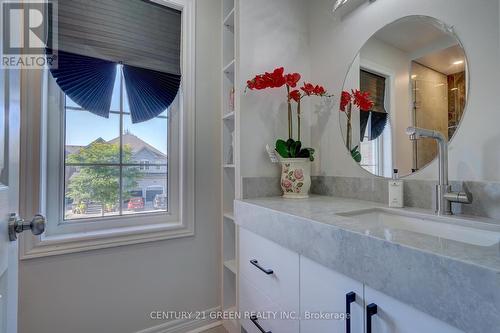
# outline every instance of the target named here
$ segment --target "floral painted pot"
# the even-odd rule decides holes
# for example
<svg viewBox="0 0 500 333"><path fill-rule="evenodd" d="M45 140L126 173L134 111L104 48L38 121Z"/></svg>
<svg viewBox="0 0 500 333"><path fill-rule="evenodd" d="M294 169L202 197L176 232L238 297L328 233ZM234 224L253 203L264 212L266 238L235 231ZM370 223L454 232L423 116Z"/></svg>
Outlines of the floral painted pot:
<svg viewBox="0 0 500 333"><path fill-rule="evenodd" d="M281 186L283 193L283 198L303 199L309 197L309 191L311 184L310 171L311 173L311 161L307 158L279 158L282 166L281 177Z"/></svg>

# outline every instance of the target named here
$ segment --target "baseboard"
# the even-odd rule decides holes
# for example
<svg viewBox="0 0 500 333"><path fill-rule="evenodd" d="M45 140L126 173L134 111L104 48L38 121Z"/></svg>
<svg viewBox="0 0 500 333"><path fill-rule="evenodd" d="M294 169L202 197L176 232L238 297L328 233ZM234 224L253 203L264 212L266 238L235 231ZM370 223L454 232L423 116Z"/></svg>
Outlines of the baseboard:
<svg viewBox="0 0 500 333"><path fill-rule="evenodd" d="M204 331L221 325L223 323L215 319L210 319L208 315L210 313L214 313L220 311L220 307L216 307L214 308L201 311L207 314L204 319L178 319L174 320L155 326L136 332L137 333L200 333Z"/></svg>

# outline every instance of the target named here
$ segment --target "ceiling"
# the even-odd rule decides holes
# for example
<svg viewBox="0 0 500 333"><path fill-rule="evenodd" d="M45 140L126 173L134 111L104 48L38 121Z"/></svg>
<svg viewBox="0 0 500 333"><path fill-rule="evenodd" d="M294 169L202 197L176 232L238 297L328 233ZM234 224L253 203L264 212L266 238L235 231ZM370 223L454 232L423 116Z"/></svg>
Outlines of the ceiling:
<svg viewBox="0 0 500 333"><path fill-rule="evenodd" d="M465 54L458 40L451 34L446 31L442 25L437 22L426 17L415 16L399 20L386 26L377 32L373 37L402 51L408 54L410 58L425 66L447 75L463 71L465 68ZM464 61L459 65L452 65L458 61Z"/></svg>
<svg viewBox="0 0 500 333"><path fill-rule="evenodd" d="M457 73L465 71L465 55L463 50L460 45L456 45L451 47L444 49L431 53L419 58L415 59L415 61L421 64L434 70L442 73L448 75ZM453 64L457 61L462 61L462 64Z"/></svg>

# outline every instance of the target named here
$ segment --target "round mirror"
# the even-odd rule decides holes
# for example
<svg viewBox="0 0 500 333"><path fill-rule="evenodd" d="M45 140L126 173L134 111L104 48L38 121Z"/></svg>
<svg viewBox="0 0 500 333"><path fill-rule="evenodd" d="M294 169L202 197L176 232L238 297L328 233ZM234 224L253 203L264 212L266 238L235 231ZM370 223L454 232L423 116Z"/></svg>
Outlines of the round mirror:
<svg viewBox="0 0 500 333"><path fill-rule="evenodd" d="M462 118L466 104L468 88L467 59L462 45L450 27L434 18L421 16L410 16L398 20L377 31L364 45L355 58L345 79L340 108L340 126L347 150L355 161L364 169L377 176L391 177L395 168L401 176L409 175L423 168L436 158L438 150L437 143L432 139L411 140L405 131L409 126L440 131L449 141L454 136Z"/></svg>

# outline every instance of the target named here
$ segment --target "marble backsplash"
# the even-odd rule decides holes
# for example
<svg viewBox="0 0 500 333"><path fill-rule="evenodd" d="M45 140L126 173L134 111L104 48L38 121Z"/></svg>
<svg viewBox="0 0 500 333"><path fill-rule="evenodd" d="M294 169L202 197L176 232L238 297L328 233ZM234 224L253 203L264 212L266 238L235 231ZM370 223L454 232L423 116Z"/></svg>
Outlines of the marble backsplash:
<svg viewBox="0 0 500 333"><path fill-rule="evenodd" d="M324 176L313 176L312 180L311 193L314 194L366 200L381 203L387 203L388 197L388 180L380 177L367 178ZM455 181L451 182L453 190L467 189L473 196L473 204L453 204L453 209L455 213L500 219L500 182ZM404 202L406 207L412 207L430 209L435 209L435 189L436 181L416 180L404 180ZM242 181L243 199L276 196L281 195L279 177L244 177Z"/></svg>

